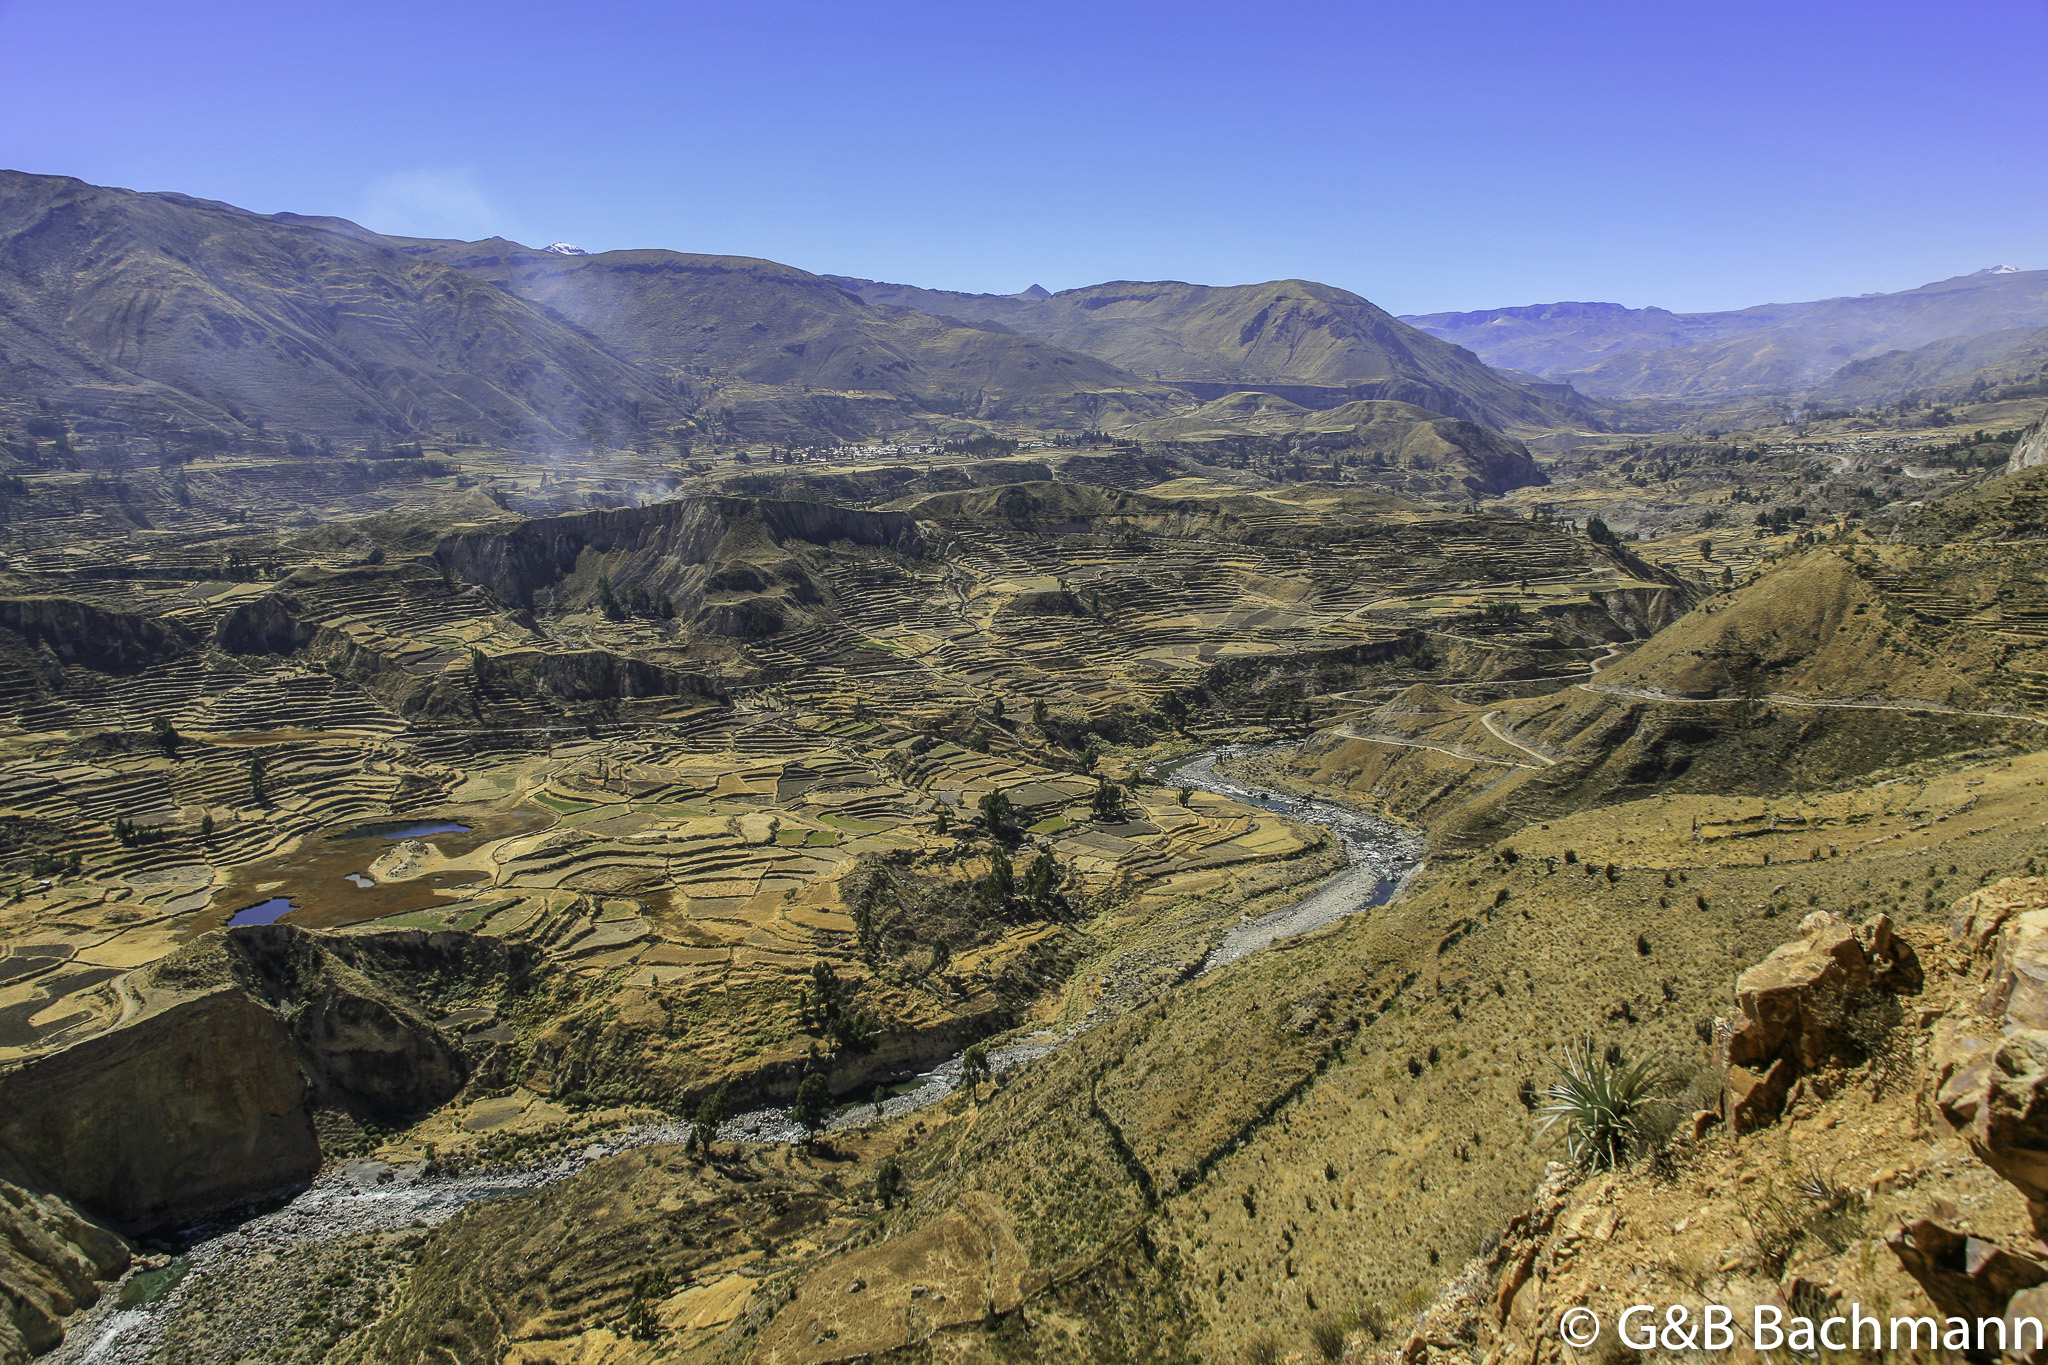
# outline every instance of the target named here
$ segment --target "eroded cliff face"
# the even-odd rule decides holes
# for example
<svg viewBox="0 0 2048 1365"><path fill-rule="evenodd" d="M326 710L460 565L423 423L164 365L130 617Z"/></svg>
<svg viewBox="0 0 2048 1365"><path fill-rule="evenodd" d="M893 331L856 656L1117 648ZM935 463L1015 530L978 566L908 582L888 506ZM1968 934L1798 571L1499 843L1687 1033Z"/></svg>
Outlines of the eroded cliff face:
<svg viewBox="0 0 2048 1365"><path fill-rule="evenodd" d="M0 1074L0 1145L37 1182L119 1229L139 1230L169 1225L310 1179L324 1158L317 1119L322 1112L381 1122L411 1117L449 1100L467 1083L475 1063L431 1021L432 1007L402 984L435 979L518 989L534 969L533 955L521 948L454 932L334 936L274 925L215 931L115 985L125 1005L117 1026Z"/></svg>
<svg viewBox="0 0 2048 1365"><path fill-rule="evenodd" d="M0 1179L0 1365L21 1365L33 1356L53 1349L63 1338L63 1319L98 1302L102 1283L118 1277L130 1266L130 1250L120 1238L82 1217L64 1200Z"/></svg>
<svg viewBox="0 0 2048 1365"><path fill-rule="evenodd" d="M322 1157L307 1107L307 1081L282 1018L234 984L225 982L209 990L159 1002L107 1033L29 1062L0 1078L0 1140L41 1178L92 1214L122 1228L167 1225L244 1198L310 1179Z"/></svg>
<svg viewBox="0 0 2048 1365"><path fill-rule="evenodd" d="M2048 464L2048 415L2028 427L2015 447L2006 472L2016 474L2026 469Z"/></svg>
<svg viewBox="0 0 2048 1365"><path fill-rule="evenodd" d="M17 633L33 646L47 647L61 662L116 674L132 673L185 652L194 644L188 632L176 623L132 613L117 612L66 597L40 596L0 599L0 626Z"/></svg>
<svg viewBox="0 0 2048 1365"><path fill-rule="evenodd" d="M433 557L461 579L479 584L505 602L532 608L538 596L573 578L592 580L581 591L588 596L600 571L625 584L676 592L695 587L686 571L712 562L731 539L783 547L793 540L819 546L848 542L858 546L918 553L924 541L915 521L903 513L852 509L811 502L701 496L652 505L530 520L509 528L466 532L443 539Z"/></svg>

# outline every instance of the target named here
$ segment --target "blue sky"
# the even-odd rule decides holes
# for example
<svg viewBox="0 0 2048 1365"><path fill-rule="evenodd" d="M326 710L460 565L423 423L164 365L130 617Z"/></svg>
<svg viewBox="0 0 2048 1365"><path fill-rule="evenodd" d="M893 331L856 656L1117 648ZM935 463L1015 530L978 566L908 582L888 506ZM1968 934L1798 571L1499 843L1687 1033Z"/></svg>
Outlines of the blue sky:
<svg viewBox="0 0 2048 1365"><path fill-rule="evenodd" d="M2045 267L2048 0L1806 0L1268 3L699 3L421 0L302 5L266 0L0 0L0 165L133 188L177 190L257 209L342 214L384 231L764 256L808 269L982 292L1161 277L1227 284L1298 275L1342 285L1401 313L1590 298L1698 310L1904 287L1994 264Z"/></svg>

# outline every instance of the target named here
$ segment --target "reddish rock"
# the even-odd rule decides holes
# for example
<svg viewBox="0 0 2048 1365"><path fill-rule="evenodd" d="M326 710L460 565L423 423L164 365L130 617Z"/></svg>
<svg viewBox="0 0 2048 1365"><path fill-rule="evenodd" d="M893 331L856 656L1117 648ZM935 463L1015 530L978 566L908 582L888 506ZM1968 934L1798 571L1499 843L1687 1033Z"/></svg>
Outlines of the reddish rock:
<svg viewBox="0 0 2048 1365"><path fill-rule="evenodd" d="M1931 1220L1921 1220L1898 1229L1885 1240L1903 1267L1944 1313L1971 1318L2002 1317L2014 1295L2048 1281L2048 1267L1979 1239L1945 1227Z"/></svg>
<svg viewBox="0 0 2048 1365"><path fill-rule="evenodd" d="M2003 879L1955 902L1951 909L1950 938L1959 942L1973 955L1985 952L1994 936L2009 918L2031 910L2048 909L2048 878L2011 877Z"/></svg>
<svg viewBox="0 0 2048 1365"><path fill-rule="evenodd" d="M1910 946L1894 935L1889 919L1881 916L1861 933L1827 912L1816 912L1801 921L1802 936L1781 946L1738 978L1737 999L1742 1015L1724 1044L1729 1077L1723 1107L1738 1132L1768 1123L1782 1111L1799 1076L1855 1049L1843 1032L1853 1014L1869 1005L1876 993L1918 990L1923 974Z"/></svg>
<svg viewBox="0 0 2048 1365"><path fill-rule="evenodd" d="M1778 1058L1760 1073L1739 1065L1731 1065L1727 1071L1724 1103L1731 1130L1739 1133L1768 1125L1783 1110L1794 1064L1787 1058Z"/></svg>

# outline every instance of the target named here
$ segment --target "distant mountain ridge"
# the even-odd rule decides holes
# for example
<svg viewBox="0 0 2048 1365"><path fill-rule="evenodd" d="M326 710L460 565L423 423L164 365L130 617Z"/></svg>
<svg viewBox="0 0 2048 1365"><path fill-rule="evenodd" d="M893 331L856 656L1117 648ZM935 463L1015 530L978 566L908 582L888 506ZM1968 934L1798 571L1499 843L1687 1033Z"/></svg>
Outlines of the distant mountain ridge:
<svg viewBox="0 0 2048 1365"><path fill-rule="evenodd" d="M1999 266L1901 291L1692 315L1602 303L1569 303L1409 316L1403 321L1473 351L1492 366L1524 370L1601 398L1712 401L1825 389L1836 372L1896 352L1935 346L1953 349L1965 338L2048 327L2048 272ZM1940 367L1933 359L1896 368L1902 373ZM1981 363L1996 363L1997 355L1979 349ZM1866 378L1858 391L1875 394Z"/></svg>
<svg viewBox="0 0 2048 1365"><path fill-rule="evenodd" d="M832 279L870 303L893 304L1015 330L1212 398L1239 386L1327 390L1322 407L1363 400L1396 400L1499 429L1600 425L1596 411L1561 386L1531 386L1498 372L1466 350L1411 327L1351 291L1310 281L1282 280L1240 286L1207 286L1175 281L1115 281L1041 296L968 294L835 275Z"/></svg>
<svg viewBox="0 0 2048 1365"><path fill-rule="evenodd" d="M385 237L344 219L257 213L188 196L97 187L71 178L0 171L0 384L118 420L169 419L219 427L258 422L348 440L469 431L512 444L575 445L689 417L728 437L765 440L861 435L924 417L972 417L1082 427L1139 420L1191 405L1186 394L1026 336L866 303L823 278L770 262L655 251L572 255L501 240L461 243Z"/></svg>
<svg viewBox="0 0 2048 1365"><path fill-rule="evenodd" d="M0 382L8 393L119 421L288 430L357 445L468 432L483 440L571 450L697 432L716 440L805 442L991 421L1048 429L1120 428L1173 415L1244 385L1286 386L1291 401L1322 409L1357 401L1396 401L1503 431L1597 422L1567 389L1510 378L1345 291L1301 281L1223 288L1176 284L1112 284L1052 296L1036 285L1010 297L971 296L851 283L765 260L653 250L584 252L563 241L538 249L500 238L471 242L386 236L344 219L246 210L189 196L93 186L73 178L0 171Z"/></svg>
<svg viewBox="0 0 2048 1365"><path fill-rule="evenodd" d="M506 439L559 440L593 422L626 425L637 408L688 403L689 388L616 357L578 329L467 275L412 258L370 233L340 234L309 222L283 221L188 196L105 189L69 178L0 171L0 381L11 394L40 394L131 420L165 416L208 425L241 425L264 417L308 432L389 434L470 426Z"/></svg>

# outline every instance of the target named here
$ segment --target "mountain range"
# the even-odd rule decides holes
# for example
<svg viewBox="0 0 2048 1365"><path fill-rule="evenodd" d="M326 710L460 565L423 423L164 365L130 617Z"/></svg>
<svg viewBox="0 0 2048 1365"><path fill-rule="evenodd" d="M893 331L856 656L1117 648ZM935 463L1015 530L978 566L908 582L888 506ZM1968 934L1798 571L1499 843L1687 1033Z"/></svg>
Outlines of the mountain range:
<svg viewBox="0 0 2048 1365"><path fill-rule="evenodd" d="M1010 303L822 276L766 260L651 250L599 252L381 235L345 219L255 212L187 196L99 187L64 177L0 171L0 379L7 391L112 420L239 428L266 425L349 442L465 434L518 447L603 446L654 435L796 442L906 430L945 435L996 422L1073 431L1163 420L1245 387L1263 387L1306 409L1387 400L1419 408L1418 421L1460 420L1511 433L1598 422L1591 410L1562 386L1523 383L1345 291L1297 280L1220 289L1178 283L1105 285ZM1371 418L1385 444L1386 411Z"/></svg>
<svg viewBox="0 0 2048 1365"><path fill-rule="evenodd" d="M1709 402L1810 393L1834 401L1889 402L1918 387L1972 382L1976 373L2021 365L2042 343L2037 333L2048 324L2048 271L1999 267L1902 291L1701 314L1608 304L1567 302L1466 312L1410 315L1401 320L1472 351L1492 366L1525 371L1600 398Z"/></svg>
<svg viewBox="0 0 2048 1365"><path fill-rule="evenodd" d="M340 218L258 213L190 196L99 187L66 177L0 171L0 393L134 426L292 431L349 445L462 436L516 448L587 449L657 440L802 444L896 432L942 438L1003 426L1042 430L1110 429L1188 442L1254 437L1321 443L1351 430L1354 448L1385 452L1433 450L1450 420L1506 438L1608 428L1634 399L1693 405L1799 400L1854 406L2042 383L2048 358L2048 271L1997 269L1898 292L1701 314L1578 302L1397 318L1354 292L1303 279L1228 286L1128 281L991 296L815 273L762 259L653 250L603 251L388 236ZM1472 487L1493 489L1520 460L1457 428Z"/></svg>
<svg viewBox="0 0 2048 1365"><path fill-rule="evenodd" d="M1400 401L1501 429L1554 427L1598 421L1576 394L1557 386L1529 385L1491 369L1460 344L1446 344L1346 290L1300 279L1221 287L1174 282L1111 282L1052 294L1036 288L1017 295L968 294L835 276L835 280L870 303L897 305L1019 331L1182 387L1208 400L1245 387L1273 393L1313 408L1374 399Z"/></svg>

